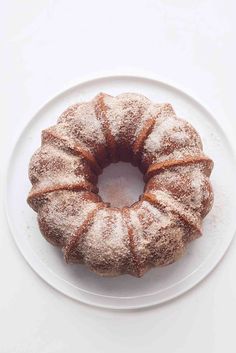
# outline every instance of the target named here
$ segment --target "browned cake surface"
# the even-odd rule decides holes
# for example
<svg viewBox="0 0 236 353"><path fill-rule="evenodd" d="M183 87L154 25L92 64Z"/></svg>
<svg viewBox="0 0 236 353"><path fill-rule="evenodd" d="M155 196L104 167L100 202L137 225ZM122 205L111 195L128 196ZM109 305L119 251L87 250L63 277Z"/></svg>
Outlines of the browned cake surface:
<svg viewBox="0 0 236 353"><path fill-rule="evenodd" d="M91 101L76 104L66 110L59 118L57 124L42 132L42 144L32 157L29 168L29 176L32 186L27 202L38 214L38 221L41 232L48 241L62 248L66 262L84 263L93 271L101 275L112 276L127 274L139 277L152 267L167 265L174 262L183 255L188 243L201 235L202 220L212 207L213 193L209 179L214 163L204 154L200 136L188 122L177 117L170 104L154 104L146 97L133 93L125 93L114 97L101 93ZM99 197L96 185L98 175L106 165L119 161L126 161L138 166L143 173L146 183L144 192L139 201L124 209L112 208Z"/></svg>

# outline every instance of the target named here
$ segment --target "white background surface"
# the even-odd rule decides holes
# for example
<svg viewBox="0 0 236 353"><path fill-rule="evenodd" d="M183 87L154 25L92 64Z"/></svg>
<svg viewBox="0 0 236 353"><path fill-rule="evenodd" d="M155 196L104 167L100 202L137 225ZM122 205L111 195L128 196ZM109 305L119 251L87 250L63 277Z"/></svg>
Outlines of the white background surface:
<svg viewBox="0 0 236 353"><path fill-rule="evenodd" d="M19 132L39 106L56 93L85 76L107 72L152 72L158 78L175 83L207 105L234 138L236 126L234 118L236 114L235 97L235 38L236 30L234 1L180 0L118 1L40 1L2 1L0 19L0 38L1 44L0 67L0 109L1 197L8 155ZM236 276L236 245L235 240L223 260L212 274L198 286L183 296L167 304L146 310L129 312L117 312L92 308L70 300L53 290L35 275L20 255L10 235L1 206L0 271L1 282L0 301L0 352L86 352L151 352L158 350L164 352L235 352Z"/></svg>

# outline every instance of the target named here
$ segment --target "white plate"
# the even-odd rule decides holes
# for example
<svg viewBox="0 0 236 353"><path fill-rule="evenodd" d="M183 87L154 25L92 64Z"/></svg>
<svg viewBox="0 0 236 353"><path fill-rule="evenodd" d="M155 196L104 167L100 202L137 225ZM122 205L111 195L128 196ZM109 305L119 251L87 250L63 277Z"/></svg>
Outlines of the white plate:
<svg viewBox="0 0 236 353"><path fill-rule="evenodd" d="M58 290L69 296L82 302L102 307L118 309L125 309L145 307L164 302L180 295L201 281L214 267L222 257L229 245L235 231L235 208L236 204L235 171L235 157L225 134L208 111L192 98L176 88L156 80L132 76L112 76L91 80L77 85L60 94L48 102L32 119L22 133L15 147L10 163L7 182L6 208L9 224L15 240L24 257L32 267L45 281ZM40 144L40 133L42 129L54 124L60 113L69 105L79 101L89 100L101 91L114 95L124 92L132 91L141 93L157 102L171 102L179 116L185 118L192 123L199 132L203 140L205 152L214 160L215 164L211 179L213 184L215 199L213 209L204 221L203 236L190 245L186 255L176 263L167 267L154 269L149 272L141 279L137 279L130 276L123 276L115 278L101 278L90 272L82 265L65 265L60 251L46 242L39 232L35 214L26 203L27 194L30 188L27 173L30 156Z"/></svg>

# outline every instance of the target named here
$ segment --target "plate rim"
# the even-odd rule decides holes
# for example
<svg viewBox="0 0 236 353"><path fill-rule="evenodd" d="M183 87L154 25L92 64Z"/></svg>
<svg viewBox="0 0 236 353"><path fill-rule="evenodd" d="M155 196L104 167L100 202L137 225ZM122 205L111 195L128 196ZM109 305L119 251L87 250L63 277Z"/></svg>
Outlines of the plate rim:
<svg viewBox="0 0 236 353"><path fill-rule="evenodd" d="M203 104L193 96L177 86L173 84L154 77L139 75L131 73L124 73L118 74L116 73L103 76L103 74L80 80L64 89L62 89L53 96L46 100L30 117L17 135L8 158L6 177L4 183L4 209L8 225L11 235L18 250L32 270L45 282L62 294L75 300L88 305L106 309L119 310L129 310L140 309L149 307L159 305L174 299L185 293L202 282L207 277L211 274L215 267L219 264L226 253L236 233L236 228L231 237L224 242L223 250L216 260L211 263L206 272L201 272L194 283L186 284L184 289L178 288L174 295L170 293L165 298L155 301L155 293L134 297L118 297L95 294L91 292L87 292L90 296L106 298L108 300L116 299L129 301L129 300L146 297L153 298L152 302L144 304L140 304L132 305L132 303L122 304L118 306L111 304L95 303L87 298L79 298L74 292L73 294L64 288L59 288L57 281L67 282L58 276L48 268L47 270L52 273L52 278L55 277L53 281L49 281L44 269L37 266L36 262L32 259L30 254L26 252L24 247L15 235L15 227L11 222L11 218L9 214L8 197L8 181L14 156L16 152L18 144L27 130L40 112L51 103L70 91L72 91L82 84L90 84L96 81L102 80L121 79L135 79L149 81L159 85L163 85L168 88L177 92L189 99L207 114L215 125L217 130L222 134L227 142L227 148L231 151L231 156L236 163L235 149L230 136L225 128L221 126L213 113ZM194 272L201 268L204 263L214 252L213 250L203 262ZM75 287L78 292L87 293L82 288ZM69 286L74 286L70 282ZM175 286L178 286L178 282ZM167 289L171 287L170 285Z"/></svg>

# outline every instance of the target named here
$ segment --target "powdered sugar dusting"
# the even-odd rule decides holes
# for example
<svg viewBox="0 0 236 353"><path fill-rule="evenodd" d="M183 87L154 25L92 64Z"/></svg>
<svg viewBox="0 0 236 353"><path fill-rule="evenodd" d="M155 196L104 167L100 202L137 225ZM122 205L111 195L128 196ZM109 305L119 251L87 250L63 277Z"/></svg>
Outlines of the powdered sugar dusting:
<svg viewBox="0 0 236 353"><path fill-rule="evenodd" d="M76 192L65 190L59 191L48 194L47 198L47 202L39 209L38 216L39 222L42 224L41 227L45 236L50 240L56 241L59 239L58 243L65 245L66 241L71 237L77 232L89 213L97 207L97 202L91 201L89 197L89 193L85 192Z"/></svg>
<svg viewBox="0 0 236 353"><path fill-rule="evenodd" d="M183 206L187 209L192 209L191 213L192 212L200 214L206 214L210 209L212 205L212 192L208 177L204 174L203 166L201 165L191 164L193 165L187 165L183 167L175 167L170 170L168 169L157 175L152 178L147 185L146 192L156 192L157 190L161 190L169 194Z"/></svg>
<svg viewBox="0 0 236 353"><path fill-rule="evenodd" d="M109 122L109 126L112 134L117 142L128 134L131 139L131 143L134 139L134 136L136 128L140 124L140 120L142 119L143 115L150 105L151 103L147 98L141 95L132 93L124 93L116 97L106 96L104 97L104 101L107 109L106 115Z"/></svg>
<svg viewBox="0 0 236 353"><path fill-rule="evenodd" d="M194 225L195 227L200 229L201 223L200 214L199 214L195 212L194 214L183 206L181 203L171 197L168 193L161 190L154 190L152 194L158 202L159 204L163 205L168 212L174 212L182 217L188 221L190 225Z"/></svg>
<svg viewBox="0 0 236 353"><path fill-rule="evenodd" d="M69 154L65 151L49 144L44 144L42 148L36 151L31 160L29 168L29 177L33 184L32 192L35 192L56 186L60 185L61 186L66 185L69 187L83 183L84 183L91 179L91 177L89 169L86 170L85 164L82 158Z"/></svg>
<svg viewBox="0 0 236 353"><path fill-rule="evenodd" d="M150 118L152 118L156 119L156 126L161 124L165 119L167 116L170 117L175 116L175 113L171 105L167 103L168 104L164 103L165 104L150 104L149 106L143 115L143 116L140 123L137 128L137 129L135 133L136 138L140 133L145 125L146 121Z"/></svg>
<svg viewBox="0 0 236 353"><path fill-rule="evenodd" d="M107 275L117 275L124 272L124 267L130 268L131 257L128 240L128 229L124 222L121 211L116 209L104 209L97 212L93 224L86 235L86 236L82 245L82 251L84 258L84 262L95 271L98 270L100 274Z"/></svg>
<svg viewBox="0 0 236 353"><path fill-rule="evenodd" d="M201 141L199 137L195 132L193 128L184 121L173 116L174 117L168 117L157 124L154 128L152 132L147 139L144 148L145 152L155 154L154 159L157 159L162 154L163 154L162 158L166 158L164 154L169 154L167 150L172 147L171 151L173 155L181 148L182 150L187 148L189 151L191 148L191 154L197 155L201 150ZM173 145L175 147L173 150Z"/></svg>
<svg viewBox="0 0 236 353"><path fill-rule="evenodd" d="M95 113L94 108L92 103L85 103L79 105L72 111L72 115L69 115L64 119L56 125L51 128L52 131L56 133L56 135L68 141L70 141L72 146L81 145L85 150L89 150L94 153L97 145L105 145L105 139L100 121L97 118Z"/></svg>
<svg viewBox="0 0 236 353"><path fill-rule="evenodd" d="M151 266L165 265L174 261L181 256L185 248L183 240L185 233L185 229L180 224L176 227L177 220L174 214L170 212L164 211L146 201L140 201L135 210L131 208L131 218L135 232L134 241L137 254L141 270L144 274Z"/></svg>

